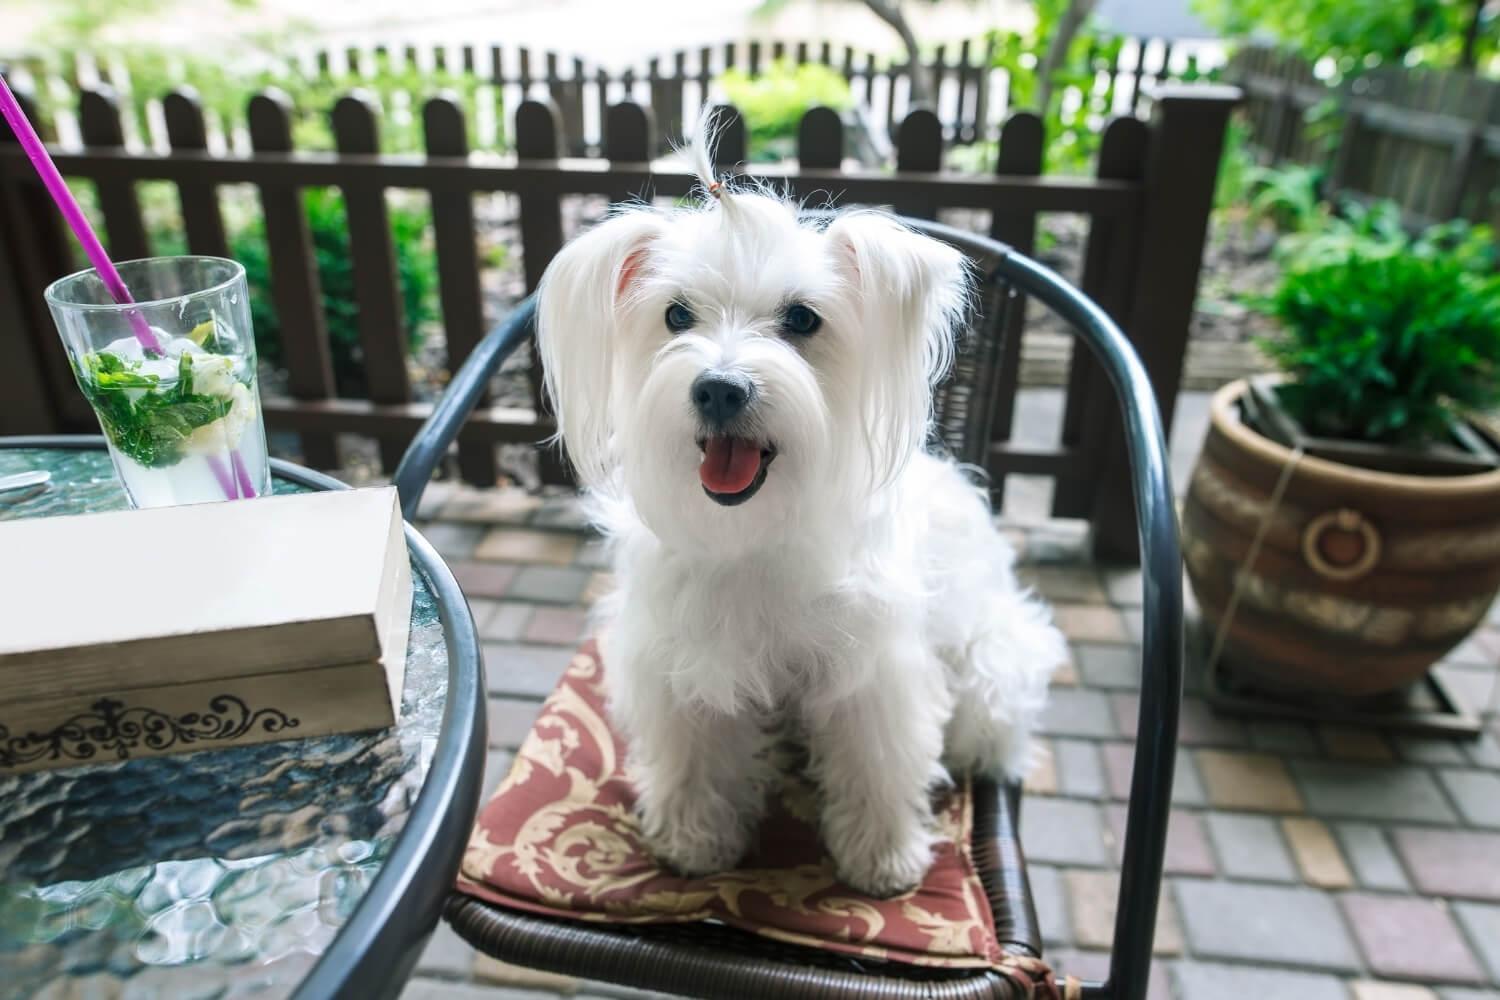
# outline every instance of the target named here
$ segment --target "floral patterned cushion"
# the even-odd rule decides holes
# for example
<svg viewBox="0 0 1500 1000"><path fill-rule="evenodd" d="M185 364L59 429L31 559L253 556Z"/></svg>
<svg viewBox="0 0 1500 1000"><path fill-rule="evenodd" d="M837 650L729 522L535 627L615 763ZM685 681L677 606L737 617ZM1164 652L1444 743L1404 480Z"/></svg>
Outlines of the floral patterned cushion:
<svg viewBox="0 0 1500 1000"><path fill-rule="evenodd" d="M592 641L578 653L537 720L504 783L482 809L470 839L458 881L461 892L504 907L584 921L615 923L718 921L775 939L870 958L958 968L999 967L1005 958L998 943L989 904L969 851L973 802L967 782L945 796L937 808L940 839L931 871L919 888L891 900L874 900L838 883L816 833L815 789L801 776L794 754L783 752L785 780L762 827L759 844L738 870L701 878L682 878L659 866L643 844L632 808L633 793L625 772L624 747L605 716L601 659Z"/></svg>

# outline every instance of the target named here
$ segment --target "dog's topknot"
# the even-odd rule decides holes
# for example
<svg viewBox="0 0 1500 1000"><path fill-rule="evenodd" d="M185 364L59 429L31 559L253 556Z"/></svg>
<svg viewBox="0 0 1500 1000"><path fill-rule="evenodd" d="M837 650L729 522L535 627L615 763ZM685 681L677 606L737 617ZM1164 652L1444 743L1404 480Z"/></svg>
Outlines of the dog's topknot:
<svg viewBox="0 0 1500 1000"><path fill-rule="evenodd" d="M713 165L714 155L722 125L717 107L705 104L687 142L689 156L706 199L711 198L724 205L729 203L731 191L727 183L716 176Z"/></svg>

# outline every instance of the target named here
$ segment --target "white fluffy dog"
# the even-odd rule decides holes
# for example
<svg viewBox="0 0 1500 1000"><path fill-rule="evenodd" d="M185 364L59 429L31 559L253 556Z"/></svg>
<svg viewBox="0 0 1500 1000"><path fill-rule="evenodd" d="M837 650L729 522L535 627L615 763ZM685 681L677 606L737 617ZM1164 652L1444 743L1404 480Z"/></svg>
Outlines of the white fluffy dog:
<svg viewBox="0 0 1500 1000"><path fill-rule="evenodd" d="M610 710L628 743L644 833L657 856L682 873L699 875L733 868L753 841L770 779L766 750L777 726L791 725L805 742L822 798L821 831L842 882L874 896L889 896L917 885L931 861L931 789L948 778L943 767L1016 777L1023 771L1050 674L1067 654L1048 614L1015 581L1012 550L993 527L986 500L954 463L925 453L933 384L946 370L969 287L960 253L873 211L845 212L823 228L799 222L795 205L765 193L728 189L714 180L700 142L697 171L709 194L701 208L624 210L573 241L553 260L540 286L539 346L562 437L612 549L618 589L601 607Z"/></svg>

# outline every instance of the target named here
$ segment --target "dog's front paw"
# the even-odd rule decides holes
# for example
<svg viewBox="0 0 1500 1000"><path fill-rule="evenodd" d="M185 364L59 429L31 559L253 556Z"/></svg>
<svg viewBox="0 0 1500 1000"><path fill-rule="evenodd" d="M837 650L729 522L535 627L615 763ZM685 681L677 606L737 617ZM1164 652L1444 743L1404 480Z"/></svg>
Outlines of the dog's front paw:
<svg viewBox="0 0 1500 1000"><path fill-rule="evenodd" d="M924 834L893 845L863 845L834 851L837 878L844 883L870 896L883 899L899 895L916 887L927 873L932 857L930 838Z"/></svg>
<svg viewBox="0 0 1500 1000"><path fill-rule="evenodd" d="M654 809L641 809L642 828L647 846L658 860L679 874L690 877L715 874L733 869L747 851L750 839L748 826L731 809L686 801L683 796Z"/></svg>

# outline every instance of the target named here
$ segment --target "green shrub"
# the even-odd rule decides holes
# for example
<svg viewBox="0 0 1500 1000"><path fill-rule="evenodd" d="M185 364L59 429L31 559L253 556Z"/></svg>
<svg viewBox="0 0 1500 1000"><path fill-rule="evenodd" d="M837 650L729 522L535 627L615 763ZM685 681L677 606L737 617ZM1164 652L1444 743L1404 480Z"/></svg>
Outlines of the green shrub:
<svg viewBox="0 0 1500 1000"><path fill-rule="evenodd" d="M795 66L786 60L775 60L759 75L753 77L739 69L729 69L719 79L729 101L741 112L746 122L751 159L759 161L779 159L793 155L800 122L804 114L813 107L826 106L841 112L852 106L852 96L848 83L840 73L829 67L812 63Z"/></svg>
<svg viewBox="0 0 1500 1000"><path fill-rule="evenodd" d="M364 396L363 351L359 336L358 315L343 196L336 188L307 189L304 198L319 278L333 370L340 395ZM437 283L436 258L428 237L430 214L424 209L393 202L389 213L410 352L419 349L426 327L440 316L435 295ZM286 363L281 324L272 303L270 267L263 222L258 216L230 234L230 254L246 268L258 354L269 363L280 366Z"/></svg>
<svg viewBox="0 0 1500 1000"><path fill-rule="evenodd" d="M1280 389L1282 401L1309 432L1320 436L1375 442L1417 444L1442 438L1449 417L1466 410L1500 405L1500 277L1472 270L1452 255L1428 250L1372 253L1356 249L1342 256L1286 271L1271 300L1269 311L1281 321L1285 335L1262 344L1291 381Z"/></svg>
<svg viewBox="0 0 1500 1000"><path fill-rule="evenodd" d="M1271 223L1278 231L1285 233L1305 230L1317 223L1325 210L1322 195L1324 171L1319 167L1289 164L1275 167L1251 167L1246 177L1251 215Z"/></svg>

